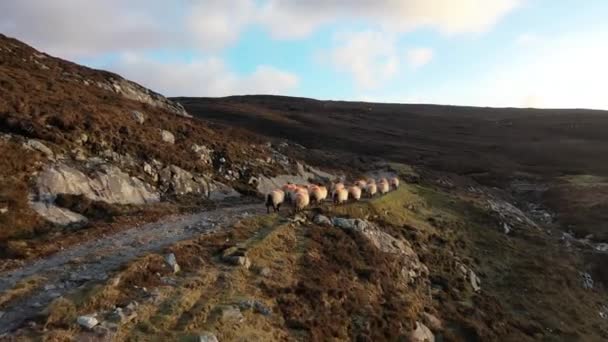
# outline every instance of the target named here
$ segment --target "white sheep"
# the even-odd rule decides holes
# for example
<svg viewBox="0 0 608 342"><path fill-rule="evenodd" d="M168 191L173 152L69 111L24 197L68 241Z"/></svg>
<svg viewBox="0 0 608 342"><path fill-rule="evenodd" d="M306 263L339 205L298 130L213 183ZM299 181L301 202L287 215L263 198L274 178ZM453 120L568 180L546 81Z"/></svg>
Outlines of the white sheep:
<svg viewBox="0 0 608 342"><path fill-rule="evenodd" d="M308 192L303 191L299 191L295 194L293 203L294 207L294 213L296 213L304 209L308 206L310 202L310 198L309 197Z"/></svg>
<svg viewBox="0 0 608 342"><path fill-rule="evenodd" d="M267 213L270 213L270 207L272 207L274 211L274 212L278 212L282 203L284 202L285 196L285 192L279 189L278 189L271 191L267 196L265 206L266 204L267 209Z"/></svg>
<svg viewBox="0 0 608 342"><path fill-rule="evenodd" d="M389 192L390 191L390 187L388 181L387 182L386 178L383 178L377 183L378 187L378 190L381 194L385 194Z"/></svg>
<svg viewBox="0 0 608 342"><path fill-rule="evenodd" d="M365 188L367 184L366 180L360 179L356 181L355 180L354 185L362 189L366 189Z"/></svg>
<svg viewBox="0 0 608 342"><path fill-rule="evenodd" d="M345 188L341 188L341 189L336 190L333 195L333 198L334 204L338 204L345 203L348 199L349 194L347 190Z"/></svg>
<svg viewBox="0 0 608 342"><path fill-rule="evenodd" d="M377 192L377 185L374 181L374 183L368 183L365 189L366 191L366 193L370 198L374 196Z"/></svg>
<svg viewBox="0 0 608 342"><path fill-rule="evenodd" d="M389 180L389 182L390 186L396 188L394 189L398 189L400 184L399 178L395 177L391 177Z"/></svg>
<svg viewBox="0 0 608 342"><path fill-rule="evenodd" d="M350 186L348 190L349 197L356 201L360 200L361 196L361 188L357 186Z"/></svg>
<svg viewBox="0 0 608 342"><path fill-rule="evenodd" d="M320 203L321 202L327 198L327 188L323 186L314 185L309 188L311 201L316 203Z"/></svg>

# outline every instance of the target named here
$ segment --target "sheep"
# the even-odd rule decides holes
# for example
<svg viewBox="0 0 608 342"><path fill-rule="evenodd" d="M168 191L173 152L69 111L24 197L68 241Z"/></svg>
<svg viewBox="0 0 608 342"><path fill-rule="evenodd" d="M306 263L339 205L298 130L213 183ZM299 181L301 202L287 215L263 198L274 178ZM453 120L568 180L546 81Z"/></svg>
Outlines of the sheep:
<svg viewBox="0 0 608 342"><path fill-rule="evenodd" d="M332 197L333 199L338 190L344 189L345 187L345 185L343 183L339 182L338 183L334 183L332 186Z"/></svg>
<svg viewBox="0 0 608 342"><path fill-rule="evenodd" d="M367 184L376 184L376 180L373 178L369 178L366 180Z"/></svg>
<svg viewBox="0 0 608 342"><path fill-rule="evenodd" d="M296 213L302 210L308 206L310 202L310 199L308 193L309 192L299 191L295 194L293 203L294 207L294 213Z"/></svg>
<svg viewBox="0 0 608 342"><path fill-rule="evenodd" d="M389 192L390 191L390 187L388 181L384 178L382 178L378 183L378 190L381 194L385 194Z"/></svg>
<svg viewBox="0 0 608 342"><path fill-rule="evenodd" d="M361 197L361 188L357 186L350 186L348 190L349 197L353 199L354 201L358 201Z"/></svg>
<svg viewBox="0 0 608 342"><path fill-rule="evenodd" d="M297 189L297 187L295 184L291 183L286 183L288 184L283 185L282 189L285 193L285 201L291 203L294 195Z"/></svg>
<svg viewBox="0 0 608 342"><path fill-rule="evenodd" d="M327 198L327 189L323 186L314 185L310 187L310 193L311 201L316 203L320 203L321 202Z"/></svg>
<svg viewBox="0 0 608 342"><path fill-rule="evenodd" d="M349 194L347 190L343 188L335 191L333 195L334 204L340 204L346 202L348 199Z"/></svg>
<svg viewBox="0 0 608 342"><path fill-rule="evenodd" d="M276 189L271 192L267 195L266 202L265 204L267 209L267 213L270 213L270 207L272 207L274 211L274 212L278 212L282 203L284 202L285 196L285 192L279 189Z"/></svg>
<svg viewBox="0 0 608 342"><path fill-rule="evenodd" d="M354 185L362 189L364 189L366 187L367 183L365 180L361 179L356 181L355 180Z"/></svg>
<svg viewBox="0 0 608 342"><path fill-rule="evenodd" d="M375 182L373 183L368 183L366 188L365 189L366 193L370 198L374 196L377 192L377 186Z"/></svg>
<svg viewBox="0 0 608 342"><path fill-rule="evenodd" d="M396 177L391 177L389 180L389 182L390 186L395 188L396 189L400 188L399 187L399 179Z"/></svg>

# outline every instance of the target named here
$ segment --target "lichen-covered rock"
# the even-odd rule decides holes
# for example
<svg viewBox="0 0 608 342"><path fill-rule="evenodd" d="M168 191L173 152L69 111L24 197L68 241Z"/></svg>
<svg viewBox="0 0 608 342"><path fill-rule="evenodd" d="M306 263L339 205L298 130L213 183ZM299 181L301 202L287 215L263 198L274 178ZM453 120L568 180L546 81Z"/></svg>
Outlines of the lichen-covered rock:
<svg viewBox="0 0 608 342"><path fill-rule="evenodd" d="M132 111L132 113L131 113L133 118L137 123L142 124L145 122L145 115L142 113L138 111Z"/></svg>
<svg viewBox="0 0 608 342"><path fill-rule="evenodd" d="M175 142L175 136L170 132L165 130L161 130L161 137L164 142L166 142L170 144L174 144Z"/></svg>
<svg viewBox="0 0 608 342"><path fill-rule="evenodd" d="M406 240L397 239L390 235L382 231L372 223L368 221L359 219L333 218L332 222L334 226L347 230L351 230L361 234L367 238L369 242L383 252L401 255L404 261L404 266L401 272L403 277L408 284L418 278L429 274L428 268L420 261L418 256Z"/></svg>
<svg viewBox="0 0 608 342"><path fill-rule="evenodd" d="M23 146L27 149L36 151L40 152L50 159L54 159L55 156L52 150L40 141L34 139L30 139L23 143Z"/></svg>
<svg viewBox="0 0 608 342"><path fill-rule="evenodd" d="M48 167L39 174L36 183L38 198L44 202L52 203L58 194L82 195L87 198L96 201L102 201L107 203L130 204L142 204L159 201L159 196L153 188L137 178L130 176L115 166L109 165L100 165L95 168L90 177L81 171L65 164L61 163Z"/></svg>
<svg viewBox="0 0 608 342"><path fill-rule="evenodd" d="M189 193L202 194L208 197L209 191L209 183L202 177L196 177L191 173L174 165L171 165L161 170L159 174L160 190L163 192L178 195L191 194Z"/></svg>
<svg viewBox="0 0 608 342"><path fill-rule="evenodd" d="M50 203L40 202L31 202L30 205L35 212L46 220L55 224L63 226L78 223L82 223L87 221L87 218L77 213L71 211L67 209L56 206Z"/></svg>

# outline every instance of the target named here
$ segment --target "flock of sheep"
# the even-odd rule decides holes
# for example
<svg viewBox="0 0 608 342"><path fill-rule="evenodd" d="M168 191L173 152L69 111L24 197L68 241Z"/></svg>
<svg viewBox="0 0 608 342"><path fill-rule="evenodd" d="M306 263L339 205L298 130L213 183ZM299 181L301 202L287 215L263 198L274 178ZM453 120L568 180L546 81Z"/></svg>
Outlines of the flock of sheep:
<svg viewBox="0 0 608 342"><path fill-rule="evenodd" d="M327 187L319 184L298 185L292 183L288 183L279 189L273 190L267 195L265 204L269 214L271 206L275 212L278 212L281 205L285 202L292 204L295 212L299 212L312 203L320 203L326 200L328 196L328 191ZM384 194L388 192L393 188L399 188L399 180L396 176L390 178L382 178L376 182L372 177L366 180L361 179L348 186L341 182L331 183L331 198L334 204L339 204L347 202L350 199L357 201L364 195L370 198L377 193Z"/></svg>

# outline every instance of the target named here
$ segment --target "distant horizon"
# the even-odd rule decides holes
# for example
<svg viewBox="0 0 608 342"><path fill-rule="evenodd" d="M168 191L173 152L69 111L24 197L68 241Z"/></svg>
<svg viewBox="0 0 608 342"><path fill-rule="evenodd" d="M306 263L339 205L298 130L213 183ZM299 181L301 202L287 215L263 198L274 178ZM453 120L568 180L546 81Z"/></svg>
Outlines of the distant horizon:
<svg viewBox="0 0 608 342"><path fill-rule="evenodd" d="M0 32L25 42L42 51L83 65L116 73L168 97L220 97L247 94L264 94L373 103L418 104L499 108L576 109L608 110L608 98L604 93L608 72L604 62L608 59L608 25L602 13L608 13L608 1L588 0L584 5L546 0L466 0L457 3L445 0L417 0L364 2L318 1L239 0L222 2L206 0L168 4L163 2L138 0L127 2L116 0L79 2L71 0L47 2L24 0L0 3Z"/></svg>

